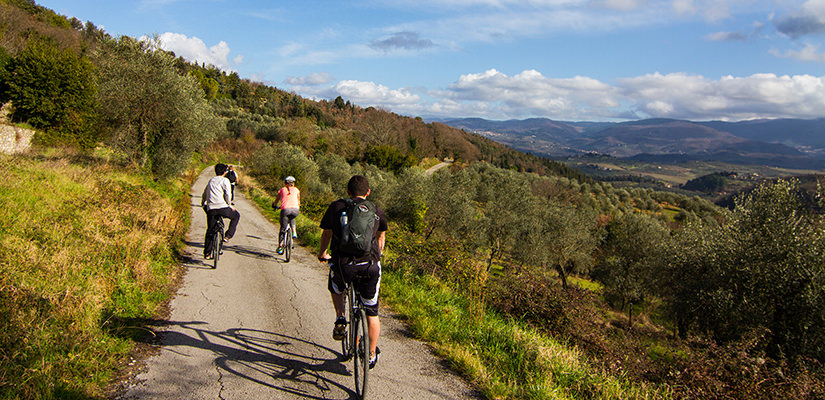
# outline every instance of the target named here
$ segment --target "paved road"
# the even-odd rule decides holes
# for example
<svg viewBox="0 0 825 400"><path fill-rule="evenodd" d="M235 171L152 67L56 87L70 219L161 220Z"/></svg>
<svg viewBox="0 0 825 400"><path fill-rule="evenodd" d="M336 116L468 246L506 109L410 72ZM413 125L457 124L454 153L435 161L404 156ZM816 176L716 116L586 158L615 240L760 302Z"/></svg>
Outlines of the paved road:
<svg viewBox="0 0 825 400"><path fill-rule="evenodd" d="M162 327L160 352L149 359L136 383L126 389L119 398L126 399L354 399L351 364L340 361L340 343L331 338L334 313L326 287L326 267L317 261L309 250L297 247L289 264L273 251L276 241L276 227L265 219L241 194L236 193L236 207L242 215L237 234L226 248L217 269L212 269L201 257L205 215L198 205L201 193L212 173L211 168L202 173L192 189L192 213L185 281L172 302L170 320ZM369 399L476 399L480 397L466 382L445 367L445 362L432 355L427 345L411 338L404 325L390 316L387 308L382 308L382 358L370 376Z"/></svg>

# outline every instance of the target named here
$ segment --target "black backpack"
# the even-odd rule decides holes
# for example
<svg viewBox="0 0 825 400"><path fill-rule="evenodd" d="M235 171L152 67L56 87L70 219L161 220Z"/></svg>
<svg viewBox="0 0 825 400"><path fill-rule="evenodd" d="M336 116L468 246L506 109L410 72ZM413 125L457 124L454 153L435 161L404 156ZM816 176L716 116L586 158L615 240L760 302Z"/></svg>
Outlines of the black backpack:
<svg viewBox="0 0 825 400"><path fill-rule="evenodd" d="M379 218L375 204L367 200L359 200L345 199L346 205L346 218L341 214L342 232L338 246L338 251L346 255L357 257L363 257L369 255L372 250L372 245L375 229L375 224L378 222Z"/></svg>

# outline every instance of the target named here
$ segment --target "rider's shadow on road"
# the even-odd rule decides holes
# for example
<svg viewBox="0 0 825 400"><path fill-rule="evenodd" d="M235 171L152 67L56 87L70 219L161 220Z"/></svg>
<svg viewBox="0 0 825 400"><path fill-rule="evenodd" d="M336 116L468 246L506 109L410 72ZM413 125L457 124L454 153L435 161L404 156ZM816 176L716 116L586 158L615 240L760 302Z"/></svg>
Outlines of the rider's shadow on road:
<svg viewBox="0 0 825 400"><path fill-rule="evenodd" d="M347 396L352 394L349 388L329 379L330 374L349 375L345 365L341 362L340 355L331 349L302 339L255 329L236 328L221 332L210 331L196 327L204 322L173 322L166 322L167 325L177 325L182 329L191 331L191 335L177 331L168 331L163 334L162 348L177 353L192 354L188 351L177 351L175 347L189 347L207 350L215 355L214 364L224 371L250 381L276 390L310 399L329 399L332 392ZM307 386L317 386L317 391L307 390ZM322 354L322 356L307 356L312 354ZM312 395L313 392L323 396Z"/></svg>

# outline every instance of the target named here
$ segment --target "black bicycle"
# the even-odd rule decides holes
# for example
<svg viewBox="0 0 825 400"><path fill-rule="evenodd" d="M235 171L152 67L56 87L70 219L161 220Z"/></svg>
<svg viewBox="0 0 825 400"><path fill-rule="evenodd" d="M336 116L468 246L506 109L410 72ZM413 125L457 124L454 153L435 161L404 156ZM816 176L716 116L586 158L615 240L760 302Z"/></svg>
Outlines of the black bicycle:
<svg viewBox="0 0 825 400"><path fill-rule="evenodd" d="M341 342L342 346L342 353L344 360L353 359L353 374L355 382L355 391L358 398L364 399L366 395L368 379L369 364L370 352L368 329L365 308L360 295L355 287L352 283L347 283L345 288L346 304L345 316L349 323L344 338ZM368 279L368 277L356 276L354 280Z"/></svg>
<svg viewBox="0 0 825 400"><path fill-rule="evenodd" d="M221 216L216 216L215 224L213 227L213 246L212 251L213 265L213 269L217 268L219 257L222 253L222 248L224 236L224 231L225 227Z"/></svg>

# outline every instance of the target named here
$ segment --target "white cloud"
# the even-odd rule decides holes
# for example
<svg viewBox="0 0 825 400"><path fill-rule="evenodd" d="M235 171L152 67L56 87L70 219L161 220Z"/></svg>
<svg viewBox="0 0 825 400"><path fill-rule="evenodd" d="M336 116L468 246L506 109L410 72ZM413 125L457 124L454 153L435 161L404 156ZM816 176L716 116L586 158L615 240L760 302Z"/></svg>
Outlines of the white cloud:
<svg viewBox="0 0 825 400"><path fill-rule="evenodd" d="M319 98L330 99L339 96L363 106L381 106L401 114L448 117L466 117L473 116L495 119L542 117L560 120L619 120L639 118L659 117L694 120L742 120L758 118L820 118L825 107L825 76L757 74L744 77L725 76L716 80L684 73L663 74L655 73L636 77L619 79L614 86L589 77L549 78L534 70L527 70L512 76L491 69L480 73L463 75L455 82L443 90L417 93L408 89L393 89L371 82L349 80L325 87L301 87L299 92Z"/></svg>
<svg viewBox="0 0 825 400"><path fill-rule="evenodd" d="M622 11L628 11L633 10L646 5L648 0L597 0L599 1L594 1L594 5L610 9Z"/></svg>
<svg viewBox="0 0 825 400"><path fill-rule="evenodd" d="M705 39L711 41L740 41L747 40L749 36L741 32L715 32L705 36Z"/></svg>
<svg viewBox="0 0 825 400"><path fill-rule="evenodd" d="M635 104L638 110L648 116L704 120L712 119L733 120L786 117L795 118L811 118L822 117L822 111L825 107L825 76L817 77L808 75L780 76L773 74L756 74L745 77L726 76L714 81L701 76L678 73L664 75L656 73L633 78L619 79L619 86L624 96Z"/></svg>
<svg viewBox="0 0 825 400"><path fill-rule="evenodd" d="M799 10L790 13L786 15L782 15L775 19L774 23L778 31L793 38L797 38L808 35L815 35L825 33L825 0L808 0L803 4Z"/></svg>
<svg viewBox="0 0 825 400"><path fill-rule="evenodd" d="M167 32L159 35L161 46L164 50L172 51L177 55L191 62L211 64L223 70L229 71L233 70L233 66L243 60L243 55L236 56L231 63L228 58L231 51L229 46L226 42L221 41L217 44L210 47L205 44L202 40L196 37L189 37L183 34Z"/></svg>
<svg viewBox="0 0 825 400"><path fill-rule="evenodd" d="M397 108L414 107L422 101L420 96L407 89L391 89L386 86L370 82L351 80L343 80L331 86L326 87L310 86L294 86L293 89L306 96L317 99L332 99L339 96L361 106L378 106L390 108Z"/></svg>
<svg viewBox="0 0 825 400"><path fill-rule="evenodd" d="M825 52L819 52L819 45L812 44L808 43L803 49L797 51L791 50L783 52L776 50L771 51L773 54L779 57L796 59L800 61L813 62L825 63Z"/></svg>
<svg viewBox="0 0 825 400"><path fill-rule="evenodd" d="M610 114L610 109L619 105L616 89L595 79L580 76L564 79L548 79L536 70L527 70L511 77L491 68L483 73L463 75L444 92L444 96L454 101L469 103L490 103L500 114L511 116L541 115L558 118L578 118L596 110L600 114L605 113Z"/></svg>
<svg viewBox="0 0 825 400"><path fill-rule="evenodd" d="M330 74L326 73L314 73L309 75L301 77L288 77L285 81L285 83L295 86L315 86L327 84L333 82L334 78Z"/></svg>

